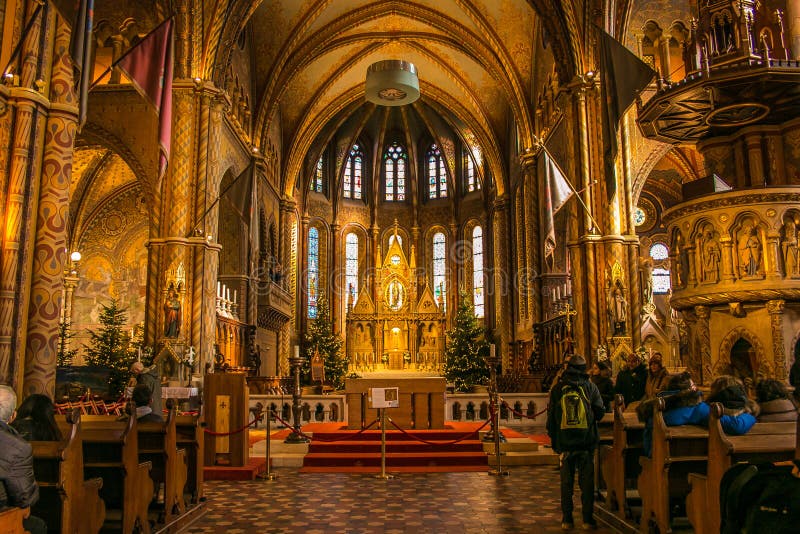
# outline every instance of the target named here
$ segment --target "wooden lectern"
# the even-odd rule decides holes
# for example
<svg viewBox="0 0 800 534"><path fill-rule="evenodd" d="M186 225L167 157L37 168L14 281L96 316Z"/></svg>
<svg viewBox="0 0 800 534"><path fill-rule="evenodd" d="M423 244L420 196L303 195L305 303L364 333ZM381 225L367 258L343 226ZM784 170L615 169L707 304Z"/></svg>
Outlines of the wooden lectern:
<svg viewBox="0 0 800 534"><path fill-rule="evenodd" d="M249 423L248 416L249 391L246 385L246 375L237 373L215 373L204 375L204 409L207 428L215 433L226 433L240 429ZM238 467L245 466L249 459L249 428L232 435L218 436L206 433L205 440L204 465L208 466L219 465Z"/></svg>

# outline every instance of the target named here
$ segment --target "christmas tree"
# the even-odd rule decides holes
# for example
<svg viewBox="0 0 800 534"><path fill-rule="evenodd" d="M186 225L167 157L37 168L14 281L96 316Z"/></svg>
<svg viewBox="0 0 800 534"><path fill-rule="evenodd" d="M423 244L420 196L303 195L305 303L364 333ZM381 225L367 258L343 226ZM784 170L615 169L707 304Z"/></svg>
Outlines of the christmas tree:
<svg viewBox="0 0 800 534"><path fill-rule="evenodd" d="M72 365L74 358L77 354L77 349L70 349L71 339L75 337L75 333L70 331L69 324L66 320L59 321L59 326L57 360L57 365L60 367Z"/></svg>
<svg viewBox="0 0 800 534"><path fill-rule="evenodd" d="M458 306L452 329L447 332L447 341L445 369L444 375L448 382L453 383L456 391L463 392L468 391L475 385L484 385L488 382L489 371L484 358L489 348L483 334L483 328L475 316L474 309L471 300L465 290L460 290Z"/></svg>
<svg viewBox="0 0 800 534"><path fill-rule="evenodd" d="M90 344L86 346L86 360L88 364L102 367L109 369L109 393L113 396L118 396L123 392L130 367L136 358L134 353L128 352L129 336L123 328L127 322L126 310L119 307L117 300L113 299L108 306L102 305L99 321L102 326L97 332L89 330Z"/></svg>
<svg viewBox="0 0 800 534"><path fill-rule="evenodd" d="M321 291L318 298L317 318L310 323L306 337L306 365L307 367L316 350L323 357L324 365L325 381L336 390L342 389L344 385L344 380L347 370L347 361L342 352L343 339L334 332L327 299Z"/></svg>

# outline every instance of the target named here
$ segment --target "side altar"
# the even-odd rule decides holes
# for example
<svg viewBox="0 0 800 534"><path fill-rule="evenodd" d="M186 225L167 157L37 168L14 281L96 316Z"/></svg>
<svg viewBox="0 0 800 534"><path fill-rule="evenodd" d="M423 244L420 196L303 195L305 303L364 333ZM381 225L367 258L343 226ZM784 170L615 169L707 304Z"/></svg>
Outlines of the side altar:
<svg viewBox="0 0 800 534"><path fill-rule="evenodd" d="M346 323L346 352L349 364L349 371L357 373L379 371L417 371L437 374L443 372L446 319L444 301L441 295L443 287L438 288L438 300L427 281L418 282L416 272L416 253L412 244L407 259L395 226L395 232L382 263L375 276L374 289L364 285L357 297L353 288L348 291Z"/></svg>
<svg viewBox="0 0 800 534"><path fill-rule="evenodd" d="M444 429L446 380L442 377L409 377L407 378L358 378L346 379L345 390L347 399L348 421L348 429L359 429L375 420L379 415L379 410L370 408L368 399L370 388L378 388L399 387L399 407L388 410L387 415L400 427L406 429Z"/></svg>

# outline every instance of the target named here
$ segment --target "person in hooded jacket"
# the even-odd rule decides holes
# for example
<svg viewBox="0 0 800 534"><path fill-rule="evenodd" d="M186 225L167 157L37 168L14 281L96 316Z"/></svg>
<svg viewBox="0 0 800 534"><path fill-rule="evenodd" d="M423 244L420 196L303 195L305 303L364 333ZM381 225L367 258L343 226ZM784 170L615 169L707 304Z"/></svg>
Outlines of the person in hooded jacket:
<svg viewBox="0 0 800 534"><path fill-rule="evenodd" d="M645 392L645 384L647 377L647 368L636 353L630 353L627 359L627 367L619 372L616 379L615 393L623 395L626 407L637 401L641 400Z"/></svg>
<svg viewBox="0 0 800 534"><path fill-rule="evenodd" d="M590 380L597 386L604 404L606 414L612 411L614 396L614 384L611 378L612 371L608 364L604 361L596 361L592 366L590 373Z"/></svg>
<svg viewBox="0 0 800 534"><path fill-rule="evenodd" d="M723 415L720 419L721 428L729 435L742 435L747 433L756 422L756 418L759 412L758 404L747 396L745 387L742 381L732 375L722 375L712 382L708 399L708 403L720 402L723 407Z"/></svg>
<svg viewBox="0 0 800 534"><path fill-rule="evenodd" d="M667 382L666 389L660 392L656 396L641 403L636 410L638 418L646 424L643 433L643 452L647 457L651 457L652 449L653 415L660 398L664 399L665 406L662 415L667 426L699 425L706 425L709 418L710 408L702 399L702 394L695 386L688 371L670 377Z"/></svg>
<svg viewBox="0 0 800 534"><path fill-rule="evenodd" d="M757 418L759 422L796 422L798 417L798 410L787 389L783 383L774 379L763 379L756 384L756 397L760 410L759 414Z"/></svg>
<svg viewBox="0 0 800 534"><path fill-rule="evenodd" d="M586 361L581 355L573 355L568 361L566 369L556 384L551 388L547 422L547 430L553 450L560 455L562 530L574 529L573 514L573 495L575 474L577 470L580 490L583 521L583 528L590 530L597 527L593 515L594 491L594 452L599 442L599 435L596 422L604 416L604 405L599 390L588 378ZM579 389L589 407L587 417L589 440L577 446L570 445L563 441L560 434L562 417L561 400L566 390ZM588 421L590 415L592 420Z"/></svg>

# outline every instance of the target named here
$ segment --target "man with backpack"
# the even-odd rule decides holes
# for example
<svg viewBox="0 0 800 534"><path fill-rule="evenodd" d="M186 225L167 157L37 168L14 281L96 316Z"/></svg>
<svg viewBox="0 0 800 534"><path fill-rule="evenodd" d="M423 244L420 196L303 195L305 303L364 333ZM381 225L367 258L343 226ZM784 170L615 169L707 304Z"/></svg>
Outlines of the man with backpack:
<svg viewBox="0 0 800 534"><path fill-rule="evenodd" d="M568 362L567 368L557 383L551 388L547 424L547 430L550 437L553 450L560 455L562 530L574 529L573 512L573 494L575 473L577 469L581 496L583 523L583 530L593 530L597 526L593 516L594 488L594 452L600 442L596 422L602 418L604 413L604 404L598 389L588 378L586 361L581 355L573 355Z"/></svg>

